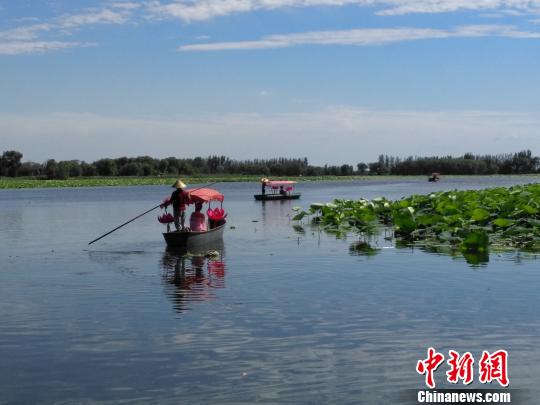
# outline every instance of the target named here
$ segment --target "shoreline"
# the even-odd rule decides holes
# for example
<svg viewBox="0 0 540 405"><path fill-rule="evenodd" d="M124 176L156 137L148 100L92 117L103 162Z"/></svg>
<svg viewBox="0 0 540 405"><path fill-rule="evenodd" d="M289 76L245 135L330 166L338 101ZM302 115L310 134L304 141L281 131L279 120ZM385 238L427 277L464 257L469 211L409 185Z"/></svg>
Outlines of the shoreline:
<svg viewBox="0 0 540 405"><path fill-rule="evenodd" d="M5 189L57 188L103 187L128 186L170 185L179 177L153 177L83 177L71 178L63 180L46 180L30 178L18 178L0 177L0 190ZM414 175L406 176L408 175L355 175L351 176L279 176L272 179L285 179L301 182L324 181L347 181L376 180L388 181L402 179L425 179L427 180L428 176ZM237 176L209 176L180 176L183 180L189 184L196 184L216 182L259 182L262 176L243 175ZM528 177L540 179L540 174L499 174L495 175L450 175L442 176L442 182L446 178L453 178L480 177L484 178L497 177Z"/></svg>

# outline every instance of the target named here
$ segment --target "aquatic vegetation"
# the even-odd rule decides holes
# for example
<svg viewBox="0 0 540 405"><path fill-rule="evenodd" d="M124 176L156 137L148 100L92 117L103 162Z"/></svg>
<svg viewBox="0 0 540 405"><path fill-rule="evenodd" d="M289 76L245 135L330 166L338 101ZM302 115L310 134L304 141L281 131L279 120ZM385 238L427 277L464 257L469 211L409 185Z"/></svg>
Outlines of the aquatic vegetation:
<svg viewBox="0 0 540 405"><path fill-rule="evenodd" d="M72 187L98 187L131 186L156 185L169 185L173 184L177 177L81 177L70 178L63 180L52 180L25 178L12 178L2 177L0 180L0 189L33 188L49 188ZM186 176L182 178L190 184L195 184L215 182L224 182L247 181L247 180L256 181L257 176L246 177L238 176L232 176L212 177L208 176L194 177Z"/></svg>
<svg viewBox="0 0 540 405"><path fill-rule="evenodd" d="M43 188L76 187L97 187L120 186L161 185L170 185L179 177L165 176L111 176L109 177L74 177L61 180L57 179L52 180L46 179L15 177L0 177L0 189ZM183 180L190 184L195 184L215 182L259 182L261 175L215 175L181 176ZM324 181L365 180L369 178L365 176L300 176L296 177L292 176L287 178L288 180L301 181ZM387 179L383 176L380 176L381 179Z"/></svg>
<svg viewBox="0 0 540 405"><path fill-rule="evenodd" d="M495 189L435 192L428 195L414 195L395 201L379 198L372 200L361 199L357 201L337 199L330 203L322 204L313 204L306 212L295 206L297 213L293 219L299 221L306 217L310 217L312 223L331 233L352 232L364 234L373 234L386 227L393 230L395 239L403 243L432 247L443 246L458 250L465 256L476 256L480 260L487 255L489 246L499 249L516 249L534 252L540 251L540 183Z"/></svg>
<svg viewBox="0 0 540 405"><path fill-rule="evenodd" d="M359 256L364 256L368 257L377 255L381 250L373 247L369 242L363 241L357 241L352 243L349 247L349 254Z"/></svg>

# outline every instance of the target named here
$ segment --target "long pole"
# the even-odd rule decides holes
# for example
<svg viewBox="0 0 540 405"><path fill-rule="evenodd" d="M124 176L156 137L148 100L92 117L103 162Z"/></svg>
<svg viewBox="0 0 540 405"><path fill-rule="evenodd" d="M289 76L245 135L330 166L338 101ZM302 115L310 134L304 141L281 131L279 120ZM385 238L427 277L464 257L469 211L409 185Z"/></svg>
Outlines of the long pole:
<svg viewBox="0 0 540 405"><path fill-rule="evenodd" d="M126 222L117 227L110 231L104 234L88 243L88 245L90 245L99 240L112 233L130 223L143 216L156 209L160 207L163 203L160 203L160 204L140 214ZM220 182L214 182L190 191L191 192L219 183Z"/></svg>
<svg viewBox="0 0 540 405"><path fill-rule="evenodd" d="M88 245L92 244L97 241L112 233L126 225L130 223L152 211L160 207L162 205L160 202L160 204L141 214L124 223L121 225L106 233L94 240L88 243Z"/></svg>

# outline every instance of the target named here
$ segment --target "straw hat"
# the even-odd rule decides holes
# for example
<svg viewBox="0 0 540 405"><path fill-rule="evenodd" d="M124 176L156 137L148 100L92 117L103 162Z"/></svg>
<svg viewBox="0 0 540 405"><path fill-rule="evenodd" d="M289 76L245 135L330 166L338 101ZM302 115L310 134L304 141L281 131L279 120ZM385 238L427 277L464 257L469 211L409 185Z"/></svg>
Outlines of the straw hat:
<svg viewBox="0 0 540 405"><path fill-rule="evenodd" d="M269 181L269 179L267 178L262 178L261 181L261 183L265 183Z"/></svg>
<svg viewBox="0 0 540 405"><path fill-rule="evenodd" d="M178 179L172 186L173 188L182 189L186 188L186 184L181 181L183 180Z"/></svg>

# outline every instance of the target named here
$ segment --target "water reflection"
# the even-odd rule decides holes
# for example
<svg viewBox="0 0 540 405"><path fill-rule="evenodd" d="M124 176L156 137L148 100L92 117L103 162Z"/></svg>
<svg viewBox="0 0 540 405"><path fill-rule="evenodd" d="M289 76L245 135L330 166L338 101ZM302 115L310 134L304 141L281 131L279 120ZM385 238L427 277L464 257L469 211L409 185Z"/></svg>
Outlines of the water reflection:
<svg viewBox="0 0 540 405"><path fill-rule="evenodd" d="M463 258L471 267L483 267L488 265L490 259L490 255L488 250L482 251L461 251L458 247L454 246L444 245L427 245L419 247L421 251L432 254L440 255L449 256L455 259L459 259Z"/></svg>
<svg viewBox="0 0 540 405"><path fill-rule="evenodd" d="M366 241L361 240L352 243L349 247L349 254L357 256L367 256L365 257L376 256L380 252L380 248L373 247L370 243Z"/></svg>
<svg viewBox="0 0 540 405"><path fill-rule="evenodd" d="M112 269L117 272L134 275L141 272L138 269L141 263L145 262L152 253L142 250L116 250L112 251L108 250L88 250L87 253L90 260L99 264L108 269Z"/></svg>
<svg viewBox="0 0 540 405"><path fill-rule="evenodd" d="M261 205L261 208L263 223L266 226L275 226L278 218L290 219L293 207L298 203L293 200L277 200L275 201L262 201L256 203Z"/></svg>
<svg viewBox="0 0 540 405"><path fill-rule="evenodd" d="M162 278L164 282L166 295L170 298L176 311L182 313L191 309L193 302L215 300L217 297L213 290L225 288L225 279L226 269L223 242L195 250L190 250L175 248L167 248L161 260Z"/></svg>
<svg viewBox="0 0 540 405"><path fill-rule="evenodd" d="M492 259L496 258L517 263L540 259L540 254L534 252L530 252L517 250L485 250L481 251L463 250L458 245L424 243L422 244L417 241L404 239L396 239L390 229L386 228L379 228L373 233L358 233L351 243L352 233L345 230L325 229L316 224L310 224L308 229L312 232L306 232L306 226L296 223L292 226L296 234L306 237L320 237L321 232L326 235L334 237L337 240L349 241L348 251L351 256L372 257L380 254L385 249L409 250L413 253L417 251L433 255L450 257L454 260L464 260L470 267L475 268L487 267Z"/></svg>
<svg viewBox="0 0 540 405"><path fill-rule="evenodd" d="M305 235L305 231L304 227L301 226L296 224L293 224L293 229L295 232L296 233L300 235Z"/></svg>

